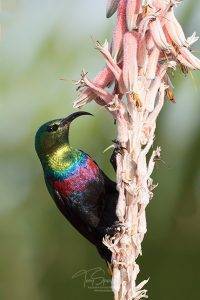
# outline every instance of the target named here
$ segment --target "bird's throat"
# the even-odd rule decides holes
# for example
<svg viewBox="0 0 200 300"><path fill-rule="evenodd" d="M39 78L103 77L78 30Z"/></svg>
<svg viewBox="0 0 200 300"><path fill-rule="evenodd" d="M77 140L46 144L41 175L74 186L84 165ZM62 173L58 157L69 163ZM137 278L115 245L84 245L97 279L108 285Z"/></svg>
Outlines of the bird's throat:
<svg viewBox="0 0 200 300"><path fill-rule="evenodd" d="M52 152L50 154L46 155L44 161L42 162L45 174L47 176L53 177L55 179L64 179L69 177L70 176L84 163L85 159L85 154L81 151L74 149L69 146L69 144L65 144L60 146Z"/></svg>
<svg viewBox="0 0 200 300"><path fill-rule="evenodd" d="M71 154L72 150L69 145L65 144L61 146L60 146L51 153L46 156L46 159L49 167L54 170L61 170L61 171L69 167L71 163L72 158L70 154Z"/></svg>

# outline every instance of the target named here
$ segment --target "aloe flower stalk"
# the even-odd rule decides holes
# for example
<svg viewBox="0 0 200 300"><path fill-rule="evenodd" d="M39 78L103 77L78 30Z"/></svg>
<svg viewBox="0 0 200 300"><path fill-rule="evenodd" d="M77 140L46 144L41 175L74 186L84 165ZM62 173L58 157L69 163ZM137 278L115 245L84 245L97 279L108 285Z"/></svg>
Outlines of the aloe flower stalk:
<svg viewBox="0 0 200 300"><path fill-rule="evenodd" d="M190 70L200 69L200 60L193 55L190 50L191 45L198 40L195 33L191 37L186 38L181 26L174 15L174 9L182 1L174 0L109 0L107 4L107 17L111 17L117 11L117 18L111 43L105 42L104 44L96 43L96 49L103 55L106 65L93 80L90 80L85 72L82 73L81 80L77 82L79 95L73 106L79 108L93 100L108 110L116 121L117 129L117 140L121 147L121 151L117 156L117 186L119 193L117 212L118 217L123 226L121 230L113 237L105 236L104 241L105 245L112 251L112 266L113 272L112 287L116 300L126 300L147 298L147 291L144 287L148 279L136 285L136 280L140 270L137 261L138 256L142 254L141 244L147 231L146 216L145 210L153 196L153 191L157 185L153 183L151 176L154 168L155 162L160 156L161 148L151 150L155 136L156 122L165 101L165 97L174 102L173 86L167 72L169 68L175 69L178 65L185 74ZM151 152L150 159L146 159L149 152Z"/></svg>

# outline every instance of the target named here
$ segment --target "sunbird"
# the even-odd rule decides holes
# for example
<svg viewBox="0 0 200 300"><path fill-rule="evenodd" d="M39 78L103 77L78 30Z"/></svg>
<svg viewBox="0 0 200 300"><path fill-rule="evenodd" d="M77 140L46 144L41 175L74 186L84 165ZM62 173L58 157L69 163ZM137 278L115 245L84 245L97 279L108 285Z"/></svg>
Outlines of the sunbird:
<svg viewBox="0 0 200 300"><path fill-rule="evenodd" d="M90 156L81 150L76 149L70 146L69 139L69 129L72 121L82 115L92 115L88 112L80 111L72 114L65 118L53 120L46 123L39 128L35 137L35 148L43 168L45 181L47 188L57 207L67 220L87 239L96 246L101 257L109 263L111 262L111 251L103 244L102 239L106 234L112 236L116 231L118 220L116 213L116 208L118 196L118 192L116 188L116 183L109 179ZM111 155L111 162L116 169L115 155Z"/></svg>

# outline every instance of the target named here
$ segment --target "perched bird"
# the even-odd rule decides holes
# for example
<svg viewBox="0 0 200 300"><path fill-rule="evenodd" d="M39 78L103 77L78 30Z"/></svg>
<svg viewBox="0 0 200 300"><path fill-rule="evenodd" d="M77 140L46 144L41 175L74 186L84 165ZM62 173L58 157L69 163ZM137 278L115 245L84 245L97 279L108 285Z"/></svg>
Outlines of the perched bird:
<svg viewBox="0 0 200 300"><path fill-rule="evenodd" d="M107 234L112 236L115 232L118 221L115 211L118 197L118 193L116 189L116 183L110 180L88 154L80 150L72 148L69 143L69 128L72 121L76 118L83 115L92 115L89 113L80 111L72 114L65 118L51 121L41 126L36 133L35 142L35 147L43 168L46 185L48 190L59 210L78 231L93 244L96 246L101 256L109 263L111 260L111 252L102 244L102 238ZM112 156L114 168L115 163Z"/></svg>

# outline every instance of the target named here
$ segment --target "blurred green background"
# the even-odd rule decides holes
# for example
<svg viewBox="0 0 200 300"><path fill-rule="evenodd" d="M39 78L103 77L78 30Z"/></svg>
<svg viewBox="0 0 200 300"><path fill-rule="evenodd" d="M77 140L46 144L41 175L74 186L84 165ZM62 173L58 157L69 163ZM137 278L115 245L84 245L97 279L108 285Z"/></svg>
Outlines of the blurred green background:
<svg viewBox="0 0 200 300"><path fill-rule="evenodd" d="M112 293L94 291L87 286L83 287L83 277L72 279L74 274L83 269L88 270L99 267L106 270L104 262L98 257L96 250L73 229L58 212L45 187L41 167L34 150L34 137L36 129L45 121L66 115L72 112L72 102L75 97L75 90L71 80L79 79L80 70L85 67L91 77L102 67L103 61L93 48L92 38L102 40L110 37L114 19L105 20L105 1L81 0L43 0L3 0L0 18L2 29L2 38L0 48L0 111L1 115L0 136L1 141L0 160L0 300L9 300L100 299L112 299ZM141 267L141 280L151 277L148 286L150 299L174 300L199 299L200 287L200 198L200 127L199 116L200 112L199 89L200 77L198 73L191 74L186 78L177 71L174 75L174 80L177 104L166 103L159 120L155 145L161 145L163 162L158 162L154 175L155 181L159 183L155 196L147 210L149 231L143 244L143 257L139 259ZM95 114L95 118L82 118L73 124L71 132L71 143L92 155L108 175L115 177L108 162L110 153L102 154L103 150L110 144L115 135L115 128L107 112L91 103L86 109ZM185 0L178 10L178 14L188 36L196 29L200 34L199 16L200 6L199 1ZM198 55L199 42L195 46ZM63 76L66 80L60 80Z"/></svg>

